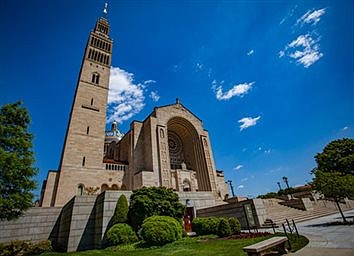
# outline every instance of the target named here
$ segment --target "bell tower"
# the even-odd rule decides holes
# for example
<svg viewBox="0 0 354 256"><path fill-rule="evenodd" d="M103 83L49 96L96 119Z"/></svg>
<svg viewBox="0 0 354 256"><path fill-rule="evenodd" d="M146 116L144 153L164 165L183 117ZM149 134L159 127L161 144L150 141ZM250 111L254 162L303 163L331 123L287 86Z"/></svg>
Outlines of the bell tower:
<svg viewBox="0 0 354 256"><path fill-rule="evenodd" d="M94 186L97 184L97 179L104 168L103 162L106 115L110 70L112 54L112 40L109 36L110 26L106 17L106 5L103 16L99 18L93 30L89 35L79 75L65 139L64 145L58 171L55 175L55 182L53 182L52 191L43 196L43 206L61 206L68 202L75 195L82 194L85 187ZM49 180L50 172L47 181L47 187Z"/></svg>

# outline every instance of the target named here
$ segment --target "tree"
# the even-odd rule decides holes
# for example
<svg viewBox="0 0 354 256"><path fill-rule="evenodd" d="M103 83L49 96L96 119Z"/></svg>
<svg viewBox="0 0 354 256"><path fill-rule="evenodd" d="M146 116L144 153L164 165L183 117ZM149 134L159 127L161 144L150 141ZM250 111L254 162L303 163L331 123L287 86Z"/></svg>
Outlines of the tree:
<svg viewBox="0 0 354 256"><path fill-rule="evenodd" d="M122 223L128 222L127 221L128 207L128 203L127 199L123 193L119 198L116 205L115 212L113 216L113 224Z"/></svg>
<svg viewBox="0 0 354 256"><path fill-rule="evenodd" d="M344 222L346 222L346 220L339 203L341 199L347 197L354 196L354 175L348 174L343 174L339 172L325 172L318 169L314 171L315 177L313 181L314 189L322 193L325 197L332 198L336 203Z"/></svg>
<svg viewBox="0 0 354 256"><path fill-rule="evenodd" d="M25 108L20 101L12 104L3 105L0 109L0 194L0 220L6 219L9 220L17 218L27 209L32 206L33 195L32 190L36 189L36 184L33 178L37 173L37 169L33 167L34 161L34 154L32 150L32 142L33 136L28 130L30 122L30 117L26 108Z"/></svg>
<svg viewBox="0 0 354 256"><path fill-rule="evenodd" d="M134 191L130 198L130 202L128 214L128 220L134 229L138 230L143 222L146 218L154 215L169 216L174 218L180 221L184 214L184 207L179 201L178 195L174 193L172 189L168 189L163 187L150 187L148 188L144 187Z"/></svg>
<svg viewBox="0 0 354 256"><path fill-rule="evenodd" d="M316 154L315 158L317 165L317 169L326 172L340 172L344 174L350 174L354 175L354 139L345 138L341 139L335 140L325 146L322 153Z"/></svg>
<svg viewBox="0 0 354 256"><path fill-rule="evenodd" d="M317 166L312 172L315 176L313 180L314 189L322 193L326 197L333 198L337 205L344 222L346 222L346 220L339 203L342 198L354 196L354 139L344 138L343 139L335 140L326 145L322 153L316 154L315 158Z"/></svg>

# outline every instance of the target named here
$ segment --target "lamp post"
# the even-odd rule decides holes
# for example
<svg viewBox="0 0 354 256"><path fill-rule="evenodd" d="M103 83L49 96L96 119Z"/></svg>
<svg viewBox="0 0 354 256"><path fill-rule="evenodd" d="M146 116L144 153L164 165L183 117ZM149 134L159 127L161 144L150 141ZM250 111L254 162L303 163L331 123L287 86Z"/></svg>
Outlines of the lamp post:
<svg viewBox="0 0 354 256"><path fill-rule="evenodd" d="M285 176L283 177L282 178L286 185L288 189L290 188L288 182L288 178Z"/></svg>
<svg viewBox="0 0 354 256"><path fill-rule="evenodd" d="M230 186L233 198L235 196L233 187L232 182L231 180L227 180L227 182Z"/></svg>
<svg viewBox="0 0 354 256"><path fill-rule="evenodd" d="M277 182L277 184L279 188L279 190L281 190L281 186L280 182Z"/></svg>

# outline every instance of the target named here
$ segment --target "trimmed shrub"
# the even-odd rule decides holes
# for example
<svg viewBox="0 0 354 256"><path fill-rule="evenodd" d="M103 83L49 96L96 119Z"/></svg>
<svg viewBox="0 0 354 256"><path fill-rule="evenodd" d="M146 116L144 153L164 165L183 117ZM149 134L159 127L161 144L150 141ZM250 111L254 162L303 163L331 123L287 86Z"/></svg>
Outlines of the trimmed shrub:
<svg viewBox="0 0 354 256"><path fill-rule="evenodd" d="M198 235L202 235L217 234L218 226L221 218L215 217L196 217L198 218L194 218L192 224L192 230L198 234Z"/></svg>
<svg viewBox="0 0 354 256"><path fill-rule="evenodd" d="M52 249L51 243L49 240L45 240L37 242L33 242L20 240L15 240L8 243L6 243L0 244L0 256L5 256L26 255L37 255L45 252L49 252L53 250Z"/></svg>
<svg viewBox="0 0 354 256"><path fill-rule="evenodd" d="M124 244L133 243L137 241L138 241L137 235L135 233L132 229L128 224L118 223L120 224L116 224L109 229L107 233L107 238L108 242L112 245Z"/></svg>
<svg viewBox="0 0 354 256"><path fill-rule="evenodd" d="M152 216L145 219L142 225L140 232L141 238L149 245L155 245L160 246L177 240L182 238L183 229L181 224L175 219L171 217L167 216Z"/></svg>
<svg viewBox="0 0 354 256"><path fill-rule="evenodd" d="M232 235L233 234L239 234L241 231L241 227L240 223L238 219L233 217L232 217L228 218L228 219L230 226Z"/></svg>
<svg viewBox="0 0 354 256"><path fill-rule="evenodd" d="M177 194L170 188L168 189L164 187L144 187L134 191L130 198L130 202L128 214L128 221L131 225L135 231L139 230L142 224L145 219L151 216L157 215L162 216L169 216L174 218L179 221L184 216L185 206L179 202L179 198Z"/></svg>
<svg viewBox="0 0 354 256"><path fill-rule="evenodd" d="M219 223L218 227L217 234L219 237L226 237L231 235L231 230L230 225L228 219L222 218Z"/></svg>
<svg viewBox="0 0 354 256"><path fill-rule="evenodd" d="M122 194L119 198L116 205L115 212L112 219L112 223L114 224L121 223L125 223L127 222L128 208L128 202L126 197Z"/></svg>

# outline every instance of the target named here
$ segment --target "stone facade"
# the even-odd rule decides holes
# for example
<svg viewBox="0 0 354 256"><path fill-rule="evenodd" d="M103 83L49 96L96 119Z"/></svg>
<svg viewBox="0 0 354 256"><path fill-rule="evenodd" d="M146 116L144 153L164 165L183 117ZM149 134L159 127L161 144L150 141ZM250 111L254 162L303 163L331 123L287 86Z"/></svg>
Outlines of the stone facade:
<svg viewBox="0 0 354 256"><path fill-rule="evenodd" d="M170 188L178 192L185 191L210 191L214 193L216 199L224 199L228 191L224 178L223 172L216 170L208 132L203 127L202 121L197 117L177 100L175 104L155 108L153 112L142 122L136 121L133 122L130 129L120 141L111 142L106 149L105 161L110 160L117 163L129 163L125 171L123 179L119 185L124 187L129 190L137 189L143 186L162 186Z"/></svg>
<svg viewBox="0 0 354 256"><path fill-rule="evenodd" d="M97 22L95 28L90 34L87 43L69 120L62 156L58 171L49 171L41 193L40 205L45 207L50 206L60 207L64 205L76 195L91 194L98 194L108 189L113 190L132 190L147 186L162 186L170 188L178 192L196 192L201 191L212 192L215 198L219 202L225 198L228 193L228 188L221 171L216 171L209 135L203 126L202 121L178 101L174 104L155 108L153 112L142 122L136 121L132 122L129 130L125 135L118 130L116 121L113 123L111 131L105 132L107 103L112 52L112 41L109 36L110 27L108 21L101 17Z"/></svg>

